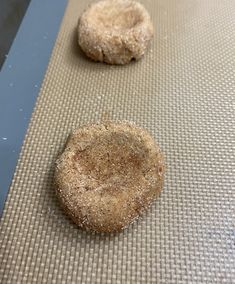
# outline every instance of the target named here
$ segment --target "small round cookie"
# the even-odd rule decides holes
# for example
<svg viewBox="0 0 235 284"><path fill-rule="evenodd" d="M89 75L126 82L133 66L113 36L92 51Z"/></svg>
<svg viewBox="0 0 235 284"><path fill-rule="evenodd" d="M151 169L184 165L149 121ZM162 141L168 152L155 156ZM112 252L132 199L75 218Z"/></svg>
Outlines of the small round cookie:
<svg viewBox="0 0 235 284"><path fill-rule="evenodd" d="M139 3L132 0L102 0L90 6L82 15L78 23L78 41L81 48L88 57L96 61L105 62L111 64L125 64L134 59L138 60L142 57L149 43L153 36L153 26L148 13L144 7Z"/></svg>
<svg viewBox="0 0 235 284"><path fill-rule="evenodd" d="M141 214L159 194L163 186L164 172L164 164L163 157L158 146L150 135L145 130L127 122L106 122L87 126L78 129L69 136L64 152L58 159L56 163L55 177L56 191L59 199L65 211L71 218L74 222L84 229L99 232L112 232L119 231L125 227Z"/></svg>

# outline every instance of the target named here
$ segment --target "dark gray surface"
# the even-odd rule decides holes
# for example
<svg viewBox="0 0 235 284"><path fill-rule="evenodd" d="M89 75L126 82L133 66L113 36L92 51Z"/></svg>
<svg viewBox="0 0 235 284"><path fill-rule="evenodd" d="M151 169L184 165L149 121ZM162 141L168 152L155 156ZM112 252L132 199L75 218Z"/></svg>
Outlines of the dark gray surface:
<svg viewBox="0 0 235 284"><path fill-rule="evenodd" d="M0 0L0 69L1 69L9 50L12 43L17 32L24 15L29 4L31 0Z"/></svg>
<svg viewBox="0 0 235 284"><path fill-rule="evenodd" d="M25 16L6 60L0 73L0 216L2 213L3 207L15 168L20 150L31 115L48 62L64 11L67 0L40 0L42 1L32 0Z"/></svg>

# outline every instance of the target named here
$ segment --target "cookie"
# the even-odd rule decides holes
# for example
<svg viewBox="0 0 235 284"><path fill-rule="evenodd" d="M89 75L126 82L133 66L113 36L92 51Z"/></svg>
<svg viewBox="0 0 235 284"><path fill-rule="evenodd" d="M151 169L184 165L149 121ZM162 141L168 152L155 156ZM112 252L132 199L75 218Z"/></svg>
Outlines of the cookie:
<svg viewBox="0 0 235 284"><path fill-rule="evenodd" d="M127 122L106 122L82 127L73 132L69 137L64 151L58 159L56 163L55 176L56 192L61 204L65 211L75 223L84 229L99 232L104 232L108 233L122 230L143 212L159 194L162 189L164 176L164 161L159 147L151 136L145 130Z"/></svg>
<svg viewBox="0 0 235 284"><path fill-rule="evenodd" d="M81 48L88 57L96 61L105 62L111 64L125 64L129 62L133 59L138 60L143 56L148 45L153 36L153 26L148 13L144 7L139 3L131 0L102 0L90 6L82 15L78 23L78 41Z"/></svg>

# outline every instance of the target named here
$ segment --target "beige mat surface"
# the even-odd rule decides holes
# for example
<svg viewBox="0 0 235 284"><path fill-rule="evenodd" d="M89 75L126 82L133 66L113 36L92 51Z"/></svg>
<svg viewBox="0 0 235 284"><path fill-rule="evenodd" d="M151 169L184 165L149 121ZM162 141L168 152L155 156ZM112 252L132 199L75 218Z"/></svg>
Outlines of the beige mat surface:
<svg viewBox="0 0 235 284"><path fill-rule="evenodd" d="M231 0L148 0L142 1L151 14L155 28L155 39L142 61L121 67L95 63L86 59L77 48L75 30L78 16L90 1L69 0L60 30L30 124L1 221L0 266L0 283L186 283L235 283L235 84L235 2ZM122 233L108 236L95 235L79 230L62 212L55 197L53 186L53 171L55 158L61 150L68 134L75 127L108 116L115 120L129 120L148 129L159 143L166 156L167 172L164 190L149 212Z"/></svg>

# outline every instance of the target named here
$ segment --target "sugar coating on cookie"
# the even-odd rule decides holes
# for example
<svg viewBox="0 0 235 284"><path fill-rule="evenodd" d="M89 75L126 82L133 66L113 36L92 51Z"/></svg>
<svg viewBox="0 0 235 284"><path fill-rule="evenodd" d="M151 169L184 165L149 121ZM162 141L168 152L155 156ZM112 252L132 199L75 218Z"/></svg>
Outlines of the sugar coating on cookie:
<svg viewBox="0 0 235 284"><path fill-rule="evenodd" d="M164 170L164 161L159 147L147 131L132 124L127 122L106 122L103 123L85 126L74 131L69 137L64 151L56 162L55 177L56 191L61 204L66 212L74 222L84 229L99 232L104 232L108 233L122 230L143 212L159 194L163 186Z"/></svg>
<svg viewBox="0 0 235 284"><path fill-rule="evenodd" d="M145 8L138 2L130 0L103 0L91 5L81 16L78 23L78 41L81 48L88 57L96 61L105 62L111 64L125 64L129 62L133 59L137 60L142 57L153 35L153 26L149 15Z"/></svg>

